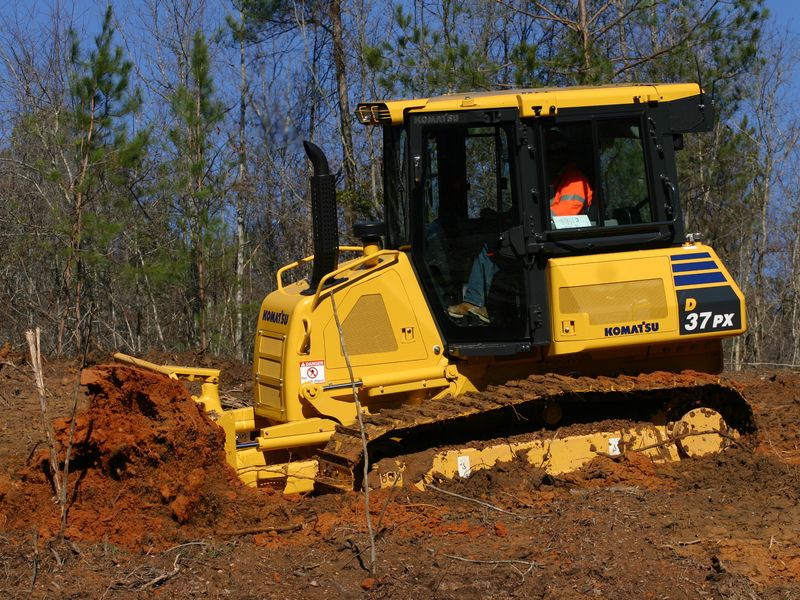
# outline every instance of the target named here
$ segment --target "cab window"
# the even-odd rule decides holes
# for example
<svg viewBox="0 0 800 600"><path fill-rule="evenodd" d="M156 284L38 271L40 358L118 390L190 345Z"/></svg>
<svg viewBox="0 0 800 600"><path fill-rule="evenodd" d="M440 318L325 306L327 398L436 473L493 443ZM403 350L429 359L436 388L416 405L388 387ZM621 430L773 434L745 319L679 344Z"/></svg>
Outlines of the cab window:
<svg viewBox="0 0 800 600"><path fill-rule="evenodd" d="M645 156L641 133L641 122L638 116L584 121L563 122L546 126L543 133L545 180L547 184L550 228L559 230L583 227L609 227L634 223L648 223L654 221L647 181Z"/></svg>
<svg viewBox="0 0 800 600"><path fill-rule="evenodd" d="M509 143L507 131L499 127L451 127L426 128L424 138L424 160L426 168L424 183L423 223L425 232L424 247L424 261L443 305L460 302L462 287L468 276L472 261L487 245L493 249L500 232L518 223L518 214L512 208L512 196L510 182Z"/></svg>
<svg viewBox="0 0 800 600"><path fill-rule="evenodd" d="M401 127L385 127L384 132L384 141L383 170L384 174L383 189L385 200L385 221L387 225L387 237L388 247L397 248L410 244L408 209L408 200L406 187L407 175L406 170L407 162L406 157L407 135L405 130Z"/></svg>
<svg viewBox="0 0 800 600"><path fill-rule="evenodd" d="M435 315L449 342L515 339L525 330L526 315L521 261L505 256L500 248L504 233L521 223L514 183L516 165L512 138L514 122L510 120L488 125L465 119L460 122L420 127L421 200L417 209L421 217L420 242L413 247L423 284L432 292L429 296ZM483 113L476 113L476 120L482 120Z"/></svg>

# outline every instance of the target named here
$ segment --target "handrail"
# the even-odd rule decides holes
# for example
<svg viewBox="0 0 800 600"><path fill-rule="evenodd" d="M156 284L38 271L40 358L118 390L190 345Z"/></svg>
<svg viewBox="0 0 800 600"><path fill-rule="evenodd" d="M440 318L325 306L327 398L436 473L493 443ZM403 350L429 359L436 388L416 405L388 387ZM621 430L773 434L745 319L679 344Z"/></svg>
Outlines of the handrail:
<svg viewBox="0 0 800 600"><path fill-rule="evenodd" d="M282 290L284 286L282 279L282 275L286 272L303 264L313 261L315 255L311 255L293 262L278 269L276 274L277 284L277 289ZM342 252L348 251L363 252L363 246L339 246L339 251Z"/></svg>
<svg viewBox="0 0 800 600"><path fill-rule="evenodd" d="M325 287L326 282L334 278L338 275L346 271L355 269L362 264L376 259L382 256L397 256L401 253L397 250L387 250L385 249L369 255L360 257L360 258L348 263L329 273L323 277L317 287L317 289L312 301L311 310L314 310L318 305L322 291Z"/></svg>

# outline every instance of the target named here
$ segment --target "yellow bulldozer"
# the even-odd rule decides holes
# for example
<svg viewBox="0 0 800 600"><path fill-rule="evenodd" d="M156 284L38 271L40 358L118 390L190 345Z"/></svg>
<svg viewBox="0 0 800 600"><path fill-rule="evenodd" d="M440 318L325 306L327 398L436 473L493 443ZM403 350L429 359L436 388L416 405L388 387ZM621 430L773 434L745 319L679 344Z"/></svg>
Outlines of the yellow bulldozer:
<svg viewBox="0 0 800 600"><path fill-rule="evenodd" d="M275 288L261 304L254 343L254 405L225 411L218 400L218 370L156 365L120 354L117 359L203 384L197 399L225 432L227 460L247 485L277 487L287 492L358 489L363 486L422 485L436 477L467 477L476 470L520 456L553 474L576 469L596 456L643 452L655 460L676 460L720 451L752 427L752 413L740 394L716 375L722 370L722 339L745 332L745 302L740 290L713 249L684 231L675 160L685 134L710 130L715 112L696 83L531 89L456 94L422 99L361 103L355 114L363 126L380 128L383 140L384 222L355 225L353 233L363 245L340 247L334 177L320 148L304 144L314 170L310 181L315 253L279 269ZM311 276L302 278L303 266L311 266Z"/></svg>

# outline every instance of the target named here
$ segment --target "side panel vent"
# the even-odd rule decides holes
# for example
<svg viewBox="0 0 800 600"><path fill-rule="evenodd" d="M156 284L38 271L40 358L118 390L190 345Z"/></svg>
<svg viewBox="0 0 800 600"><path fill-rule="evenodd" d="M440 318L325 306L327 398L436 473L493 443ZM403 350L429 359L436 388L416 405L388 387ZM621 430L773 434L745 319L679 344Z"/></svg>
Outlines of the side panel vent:
<svg viewBox="0 0 800 600"><path fill-rule="evenodd" d="M382 296L378 294L364 295L359 299L342 324L343 333L348 353L353 356L365 354L397 351L398 346Z"/></svg>
<svg viewBox="0 0 800 600"><path fill-rule="evenodd" d="M604 325L641 320L654 320L667 318L668 310L663 281L659 279L645 280L560 288L558 293L561 313L588 313L590 325Z"/></svg>

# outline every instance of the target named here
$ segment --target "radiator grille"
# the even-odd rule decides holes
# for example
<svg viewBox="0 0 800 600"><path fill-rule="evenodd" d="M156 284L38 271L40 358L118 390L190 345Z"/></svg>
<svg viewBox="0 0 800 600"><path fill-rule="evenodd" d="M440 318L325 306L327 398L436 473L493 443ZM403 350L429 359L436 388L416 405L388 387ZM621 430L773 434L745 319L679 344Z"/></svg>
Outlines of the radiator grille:
<svg viewBox="0 0 800 600"><path fill-rule="evenodd" d="M383 299L380 294L364 295L359 299L342 324L345 342L348 353L353 356L365 354L396 351L398 347Z"/></svg>

